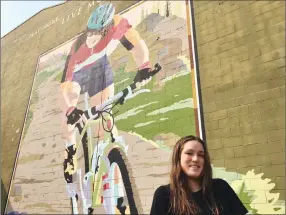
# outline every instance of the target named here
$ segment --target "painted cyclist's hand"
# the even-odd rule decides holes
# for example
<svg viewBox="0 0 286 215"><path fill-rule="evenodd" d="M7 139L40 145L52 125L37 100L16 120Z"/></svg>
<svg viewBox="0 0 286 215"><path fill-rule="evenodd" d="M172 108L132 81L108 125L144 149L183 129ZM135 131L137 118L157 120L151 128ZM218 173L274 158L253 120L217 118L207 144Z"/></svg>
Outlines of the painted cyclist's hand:
<svg viewBox="0 0 286 215"><path fill-rule="evenodd" d="M82 110L78 109L75 106L72 111L66 114L67 118L67 124L73 125L78 122L79 122L82 117L82 116L84 112Z"/></svg>
<svg viewBox="0 0 286 215"><path fill-rule="evenodd" d="M139 70L136 75L134 79L133 80L134 84L135 82L136 88L140 88L145 85L149 83L151 81L151 77L152 77L150 73L152 71L151 68L146 68Z"/></svg>

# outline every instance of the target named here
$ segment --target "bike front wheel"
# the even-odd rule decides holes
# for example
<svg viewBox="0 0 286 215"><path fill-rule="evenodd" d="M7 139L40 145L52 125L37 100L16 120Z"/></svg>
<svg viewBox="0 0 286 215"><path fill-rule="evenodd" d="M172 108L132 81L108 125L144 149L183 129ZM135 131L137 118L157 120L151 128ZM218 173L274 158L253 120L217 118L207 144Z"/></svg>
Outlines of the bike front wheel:
<svg viewBox="0 0 286 215"><path fill-rule="evenodd" d="M134 198L132 184L131 186L130 176L127 167L123 158L121 152L118 148L114 148L108 153L108 158L110 162L110 170L108 173L107 180L104 180L103 187L104 192L103 193L103 203L105 210L108 214L114 214L118 213L123 214L138 214L138 212Z"/></svg>

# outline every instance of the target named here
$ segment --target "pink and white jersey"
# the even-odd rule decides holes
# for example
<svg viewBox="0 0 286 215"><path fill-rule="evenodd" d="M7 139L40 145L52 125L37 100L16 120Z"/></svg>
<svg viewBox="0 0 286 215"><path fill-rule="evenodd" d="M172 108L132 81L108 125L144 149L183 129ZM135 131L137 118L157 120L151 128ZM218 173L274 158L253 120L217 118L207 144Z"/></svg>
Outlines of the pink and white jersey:
<svg viewBox="0 0 286 215"><path fill-rule="evenodd" d="M99 61L103 57L112 53L120 42L119 41L132 26L129 23L127 19L121 18L117 26L112 26L108 31L105 37L104 37L92 48L87 47L86 43L83 43L75 53L75 45L77 41L74 43L69 54L72 57L70 57L66 73L65 81L72 81L73 73L79 71L84 68L86 69L91 67Z"/></svg>

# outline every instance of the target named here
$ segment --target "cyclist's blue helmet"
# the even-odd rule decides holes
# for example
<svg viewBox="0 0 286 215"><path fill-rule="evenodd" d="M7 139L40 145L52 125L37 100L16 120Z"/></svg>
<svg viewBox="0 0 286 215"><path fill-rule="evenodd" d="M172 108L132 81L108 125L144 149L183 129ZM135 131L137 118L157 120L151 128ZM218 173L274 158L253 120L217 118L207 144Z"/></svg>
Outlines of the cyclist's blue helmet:
<svg viewBox="0 0 286 215"><path fill-rule="evenodd" d="M110 3L102 5L101 5L94 10L90 16L87 24L87 28L89 29L98 31L101 30L107 26L112 22L115 11L115 10L114 6Z"/></svg>

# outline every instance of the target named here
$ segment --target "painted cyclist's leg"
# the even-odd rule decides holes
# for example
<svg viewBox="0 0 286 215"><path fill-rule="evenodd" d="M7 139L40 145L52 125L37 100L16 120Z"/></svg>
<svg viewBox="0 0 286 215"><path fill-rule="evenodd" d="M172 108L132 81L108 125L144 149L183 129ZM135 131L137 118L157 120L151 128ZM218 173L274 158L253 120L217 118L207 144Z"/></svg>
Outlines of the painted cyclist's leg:
<svg viewBox="0 0 286 215"><path fill-rule="evenodd" d="M70 107L75 107L77 104L81 89L80 85L76 82L72 81L68 81L61 84L62 96L62 100L61 107L63 111L63 122L62 126L63 132L63 137L66 141L65 146L65 157L63 165L64 169L64 177L67 183L68 184L69 184L73 183L72 176L73 174L76 170L75 163L76 165L76 158L73 157L76 153L76 149L75 147L76 141L75 126L73 125L68 124L66 116L67 116L67 112L72 108ZM68 185L68 187L72 187L74 186ZM70 193L69 190L68 193Z"/></svg>
<svg viewBox="0 0 286 215"><path fill-rule="evenodd" d="M96 106L100 105L105 102L108 98L114 95L114 84L112 84L110 85L101 91L97 93L90 98L92 106ZM100 124L99 126L94 126L96 127L94 133L95 131L95 136L100 140L104 140L104 136L105 132L104 131L103 126L100 121L99 125Z"/></svg>
<svg viewBox="0 0 286 215"><path fill-rule="evenodd" d="M63 164L64 170L64 177L67 183L66 184L66 188L68 197L71 198L72 202L73 210L73 214L77 214L79 213L78 210L77 202L78 200L77 187L73 180L73 176L76 171L76 149L75 144L71 144L67 143L66 145L65 154L65 159Z"/></svg>
<svg viewBox="0 0 286 215"><path fill-rule="evenodd" d="M111 132L111 137L114 138L114 143L118 144L119 146L123 148L123 149L126 154L128 150L128 146L125 141L122 135L121 137L118 132L118 130L115 124L114 123L113 127L111 125L110 129L112 127ZM110 124L111 122L112 124L112 119L108 119L107 122L110 121L111 121Z"/></svg>
<svg viewBox="0 0 286 215"><path fill-rule="evenodd" d="M65 155L63 164L64 176L66 183L66 188L68 197L71 198L72 204L73 214L79 214L78 207L78 203L77 184L75 184L73 177L77 171L76 144L76 131L75 124L70 122L67 117L74 109L77 105L79 97L81 90L81 84L75 80L71 81L64 82L61 86L63 99L61 104L63 112L63 136L66 141L65 146Z"/></svg>
<svg viewBox="0 0 286 215"><path fill-rule="evenodd" d="M71 198L72 204L73 214L77 214L79 213L78 208L78 203L77 205L78 199L77 188L77 184L75 184L73 176L75 175L77 169L77 165L76 150L77 152L76 143L76 133L75 127L70 125L66 123L64 126L64 130L63 135L66 141L65 142L65 153L64 160L63 164L64 176L66 183L66 189L68 197Z"/></svg>
<svg viewBox="0 0 286 215"><path fill-rule="evenodd" d="M99 141L97 145L95 146L91 162L91 168L89 172L85 174L84 179L85 183L88 183L89 179L90 181L90 176L91 176L98 173L99 166L101 166L103 172L108 172L110 168L110 163L108 158L104 154L104 150L108 143L109 142L103 141Z"/></svg>
<svg viewBox="0 0 286 215"><path fill-rule="evenodd" d="M111 140L123 147L127 154L128 146L125 142L122 136L119 136L118 130L115 124L114 119L111 118L111 115L107 115L106 124L107 129L110 131L111 137L114 140ZM112 84L109 86L104 90L103 91L103 95L104 101L108 99L113 96L114 96L114 84ZM112 110L110 112L112 115Z"/></svg>
<svg viewBox="0 0 286 215"><path fill-rule="evenodd" d="M67 138L65 146L65 156L63 164L64 173L64 177L67 183L67 188L68 196L71 197L75 196L76 194L76 187L73 182L73 176L76 171L77 167L76 149L75 140L75 134L70 134L72 135L68 138Z"/></svg>
<svg viewBox="0 0 286 215"><path fill-rule="evenodd" d="M93 106L101 105L104 102L114 95L114 84L111 84L102 91L91 97L91 101ZM124 148L125 152L127 152L128 148L128 146L123 139L123 137L121 136L119 136L117 128L112 119L110 115L107 115L106 118L106 127L109 131L112 127L111 134L111 138L113 137L115 142ZM103 140L102 141L106 138L104 138L105 131L104 133L103 125L99 126L98 130L95 130L95 135L98 135L99 140Z"/></svg>
<svg viewBox="0 0 286 215"><path fill-rule="evenodd" d="M111 117L111 115L110 115L108 116L107 117L107 126L109 131L110 129L110 134L112 139L113 137L113 141L116 145L117 144L123 149L126 154L128 150L128 146L124 140L123 136L120 136L118 132L118 130L116 126ZM112 115L112 112L111 113Z"/></svg>
<svg viewBox="0 0 286 215"><path fill-rule="evenodd" d="M107 138L105 139L110 139L111 142L118 145L123 149L126 154L128 150L128 146L125 142L123 136L120 136L118 132L118 130L114 122L114 119L112 119L112 111L110 111L110 115L108 115L104 116L106 121L105 130L106 128L109 132L107 134Z"/></svg>
<svg viewBox="0 0 286 215"><path fill-rule="evenodd" d="M110 168L110 164L109 160L105 154L104 155L104 150L108 143L107 141L99 141L97 145L95 146L91 162L91 167L89 172L85 174L84 179L85 185L91 183L91 176L95 175L93 174L98 174L99 170L100 167L101 169L101 173L103 173L108 172Z"/></svg>

